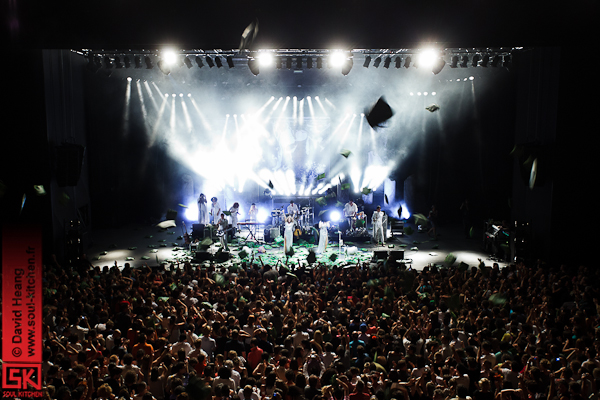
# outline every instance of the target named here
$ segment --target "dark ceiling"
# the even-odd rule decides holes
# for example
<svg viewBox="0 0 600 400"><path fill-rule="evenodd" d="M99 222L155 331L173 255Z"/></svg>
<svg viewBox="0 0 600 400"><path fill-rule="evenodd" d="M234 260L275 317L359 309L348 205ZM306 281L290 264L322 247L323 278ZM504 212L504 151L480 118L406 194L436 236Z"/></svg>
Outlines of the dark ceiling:
<svg viewBox="0 0 600 400"><path fill-rule="evenodd" d="M8 41L15 47L38 48L146 48L168 43L185 48L212 48L233 49L238 47L242 30L255 18L259 18L260 30L254 47L283 48L389 48L414 47L425 41L439 42L451 47L473 47L565 45L573 39L588 40L597 13L598 1L573 1L568 3L514 0L404 1L374 0L270 1L182 1L132 0L76 1L51 2L36 0L27 3L14 0L5 3Z"/></svg>

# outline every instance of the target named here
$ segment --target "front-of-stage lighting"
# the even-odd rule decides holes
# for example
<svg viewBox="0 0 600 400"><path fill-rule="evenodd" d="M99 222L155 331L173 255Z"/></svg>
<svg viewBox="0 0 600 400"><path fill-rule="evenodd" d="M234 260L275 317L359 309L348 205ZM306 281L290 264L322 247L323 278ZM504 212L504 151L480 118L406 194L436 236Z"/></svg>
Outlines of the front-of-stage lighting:
<svg viewBox="0 0 600 400"><path fill-rule="evenodd" d="M512 62L511 55L504 55L503 57L503 61L502 63L504 68L509 68L512 66Z"/></svg>
<svg viewBox="0 0 600 400"><path fill-rule="evenodd" d="M468 66L469 59L467 55L463 55L461 59L460 67L463 68L467 68Z"/></svg>
<svg viewBox="0 0 600 400"><path fill-rule="evenodd" d="M363 64L363 67L368 68L370 64L372 59L371 56L366 56Z"/></svg>
<svg viewBox="0 0 600 400"><path fill-rule="evenodd" d="M296 69L302 69L302 57L298 56L296 59Z"/></svg>
<svg viewBox="0 0 600 400"><path fill-rule="evenodd" d="M123 63L121 62L121 58L119 56L115 56L114 60L114 64L117 69L123 68Z"/></svg>
<svg viewBox="0 0 600 400"><path fill-rule="evenodd" d="M157 64L158 68L166 75L169 75L171 71L170 68L164 60L160 60Z"/></svg>
<svg viewBox="0 0 600 400"><path fill-rule="evenodd" d="M135 68L137 69L141 69L142 68L142 64L141 57L139 56L135 56L134 59Z"/></svg>
<svg viewBox="0 0 600 400"><path fill-rule="evenodd" d="M335 210L330 213L330 220L333 222L337 222L340 220L341 216L340 212L336 210Z"/></svg>
<svg viewBox="0 0 600 400"><path fill-rule="evenodd" d="M147 69L153 69L153 65L154 67L152 60L150 56L145 56L144 59L145 64Z"/></svg>
<svg viewBox="0 0 600 400"><path fill-rule="evenodd" d="M431 49L426 49L420 53L417 60L418 62L418 67L428 68L432 68L436 61L439 56L437 52L435 50Z"/></svg>
<svg viewBox="0 0 600 400"><path fill-rule="evenodd" d="M498 67L501 61L501 57L499 55L495 55L490 63L491 66L494 67Z"/></svg>
<svg viewBox="0 0 600 400"><path fill-rule="evenodd" d="M307 57L307 59L306 64L308 69L312 69L313 65L313 61L312 57Z"/></svg>
<svg viewBox="0 0 600 400"><path fill-rule="evenodd" d="M472 59L472 67L477 67L479 63L481 57L477 54L475 54Z"/></svg>
<svg viewBox="0 0 600 400"><path fill-rule="evenodd" d="M172 50L164 50L161 55L161 59L167 67L168 66L172 66L176 64L177 62L177 57L176 53Z"/></svg>
<svg viewBox="0 0 600 400"><path fill-rule="evenodd" d="M395 68L397 69L401 68L402 64L402 58L400 56L396 56L395 59Z"/></svg>
<svg viewBox="0 0 600 400"><path fill-rule="evenodd" d="M376 58L373 64L374 67L377 68L378 68L381 63L382 60L380 56Z"/></svg>
<svg viewBox="0 0 600 400"><path fill-rule="evenodd" d="M323 62L322 57L317 57L316 62L317 69L322 69L322 64Z"/></svg>
<svg viewBox="0 0 600 400"><path fill-rule="evenodd" d="M261 67L267 67L272 65L274 60L273 54L265 52L264 53L260 53L258 56L258 61Z"/></svg>
<svg viewBox="0 0 600 400"><path fill-rule="evenodd" d="M459 57L456 55L454 55L453 57L452 55L450 67L452 68L456 68L458 67Z"/></svg>
<svg viewBox="0 0 600 400"><path fill-rule="evenodd" d="M404 67L408 69L409 68L412 61L412 57L410 56L408 56L405 58Z"/></svg>
<svg viewBox="0 0 600 400"><path fill-rule="evenodd" d="M234 68L234 61L232 56L230 55L231 56L227 56L226 59L227 64L230 69L233 68Z"/></svg>
<svg viewBox="0 0 600 400"><path fill-rule="evenodd" d="M209 68L213 68L214 67L214 63L211 57L210 56L206 56L205 59L206 62L209 67Z"/></svg>
<svg viewBox="0 0 600 400"><path fill-rule="evenodd" d="M204 65L202 59L202 57L200 56L196 56L195 59L196 63L199 68L202 68Z"/></svg>
<svg viewBox="0 0 600 400"><path fill-rule="evenodd" d="M87 69L94 73L98 71L101 67L101 62L99 66L95 59L100 59L96 56L90 55L88 57L88 62L86 66Z"/></svg>
<svg viewBox="0 0 600 400"><path fill-rule="evenodd" d="M387 56L384 61L384 68L389 69L389 68L391 64L391 57L389 56Z"/></svg>
<svg viewBox="0 0 600 400"><path fill-rule="evenodd" d="M131 60L129 56L125 56L123 60L125 68L130 68L131 66Z"/></svg>
<svg viewBox="0 0 600 400"><path fill-rule="evenodd" d="M222 68L223 64L222 66L222 61L220 56L215 56L214 61L216 65L218 68Z"/></svg>
<svg viewBox="0 0 600 400"><path fill-rule="evenodd" d="M193 67L192 62L189 57L185 56L187 57L184 57L184 65L189 69Z"/></svg>
<svg viewBox="0 0 600 400"><path fill-rule="evenodd" d="M130 77L128 77L126 78L128 82L131 82L132 80L132 78Z"/></svg>
<svg viewBox="0 0 600 400"><path fill-rule="evenodd" d="M104 62L104 67L107 69L111 69L113 66L112 62L109 56L104 56L103 60Z"/></svg>
<svg viewBox="0 0 600 400"><path fill-rule="evenodd" d="M285 64L287 69L291 69L292 67L292 58L293 57L289 56L287 57L286 58L286 62Z"/></svg>
<svg viewBox="0 0 600 400"><path fill-rule="evenodd" d="M333 67L342 67L346 60L346 58L344 55L341 51L336 51L331 54L330 61L330 65Z"/></svg>

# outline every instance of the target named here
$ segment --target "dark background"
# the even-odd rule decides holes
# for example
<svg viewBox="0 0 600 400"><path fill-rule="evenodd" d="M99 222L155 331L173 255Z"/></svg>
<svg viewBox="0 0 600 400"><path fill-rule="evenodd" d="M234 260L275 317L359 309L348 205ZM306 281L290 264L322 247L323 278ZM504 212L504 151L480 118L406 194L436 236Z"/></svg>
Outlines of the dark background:
<svg viewBox="0 0 600 400"><path fill-rule="evenodd" d="M530 80L521 86L535 100L522 104L534 110L529 114L535 121L536 138L548 148L553 182L551 190L540 193L540 199L519 192L516 197L522 205L522 213L532 212L536 219L552 221L545 230L543 257L572 262L589 262L589 251L595 240L595 223L596 145L594 139L597 125L593 119L597 86L593 44L598 6L596 1L551 2L493 1L421 2L375 1L277 2L201 2L115 1L93 2L4 2L3 60L2 65L6 100L3 108L2 150L0 178L9 189L1 201L2 221L47 222L56 212L50 197L36 198L30 193L32 184L51 181L54 162L49 146L47 121L49 102L45 93L42 49L79 48L99 49L156 48L169 42L183 48L237 48L242 30L254 18L259 18L260 30L253 47L288 48L413 48L423 41L439 42L447 47L502 47L522 46L540 49L537 54L545 57L544 49L553 48L540 73L528 62L518 77ZM37 205L23 215L14 212L23 192L29 193L28 200ZM558 93L558 110L545 112L545 91ZM544 136L543 121L556 120L555 135ZM531 127L526 123L520 123L519 104L517 99L516 123L524 131ZM545 72L548 68L558 71L559 79L552 78L555 74ZM53 225L51 221L44 227L49 235Z"/></svg>

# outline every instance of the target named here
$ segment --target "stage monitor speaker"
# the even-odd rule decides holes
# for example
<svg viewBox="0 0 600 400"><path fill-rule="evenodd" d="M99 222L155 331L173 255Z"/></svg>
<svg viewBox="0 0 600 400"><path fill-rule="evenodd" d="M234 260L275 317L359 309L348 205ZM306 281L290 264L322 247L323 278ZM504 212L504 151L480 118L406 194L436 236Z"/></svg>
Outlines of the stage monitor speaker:
<svg viewBox="0 0 600 400"><path fill-rule="evenodd" d="M386 250L376 250L378 251L374 251L373 259L379 260L388 258L388 251Z"/></svg>
<svg viewBox="0 0 600 400"><path fill-rule="evenodd" d="M280 232L279 228L271 228L270 231L270 236L273 240L274 239L280 236Z"/></svg>
<svg viewBox="0 0 600 400"><path fill-rule="evenodd" d="M195 253L195 261L201 262L205 261L209 261L212 260L212 254L208 252L204 251L199 251Z"/></svg>
<svg viewBox="0 0 600 400"><path fill-rule="evenodd" d="M83 161L85 149L82 145L64 144L56 148L56 176L58 187L76 186L80 177Z"/></svg>
<svg viewBox="0 0 600 400"><path fill-rule="evenodd" d="M221 251L216 254L216 256L218 261L227 261L229 260L231 256L229 252L227 251Z"/></svg>
<svg viewBox="0 0 600 400"><path fill-rule="evenodd" d="M205 235L205 225L203 224L193 224L192 227L192 238L193 240L200 239L204 239Z"/></svg>
<svg viewBox="0 0 600 400"><path fill-rule="evenodd" d="M389 256L390 260L395 261L404 259L404 251L402 250L395 250L391 251Z"/></svg>

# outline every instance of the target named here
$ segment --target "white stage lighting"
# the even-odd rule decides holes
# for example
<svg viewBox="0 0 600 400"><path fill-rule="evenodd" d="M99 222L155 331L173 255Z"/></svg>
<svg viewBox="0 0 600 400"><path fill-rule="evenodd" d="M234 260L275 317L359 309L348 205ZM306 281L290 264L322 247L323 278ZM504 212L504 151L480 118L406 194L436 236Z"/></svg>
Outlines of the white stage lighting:
<svg viewBox="0 0 600 400"><path fill-rule="evenodd" d="M257 221L262 223L266 221L269 216L269 213L265 210L260 208L257 214Z"/></svg>
<svg viewBox="0 0 600 400"><path fill-rule="evenodd" d="M198 219L199 214L197 203L190 203L185 211L185 216L186 220L191 221L197 221Z"/></svg>
<svg viewBox="0 0 600 400"><path fill-rule="evenodd" d="M335 210L330 213L330 217L331 221L336 222L338 222L340 220L341 216L340 212Z"/></svg>
<svg viewBox="0 0 600 400"><path fill-rule="evenodd" d="M263 67L265 67L272 66L274 62L274 58L272 54L270 53L260 53L258 56L259 65Z"/></svg>
<svg viewBox="0 0 600 400"><path fill-rule="evenodd" d="M331 58L331 63L333 67L340 67L344 64L345 60L345 58L344 54L340 51L336 51L332 53Z"/></svg>
<svg viewBox="0 0 600 400"><path fill-rule="evenodd" d="M419 59L418 64L419 67L430 68L434 65L438 57L438 55L436 51L432 49L427 49L422 51L419 55Z"/></svg>
<svg viewBox="0 0 600 400"><path fill-rule="evenodd" d="M175 65L177 61L177 57L176 53L172 50L164 50L162 54L162 59L165 63L165 64L169 66L171 65Z"/></svg>

